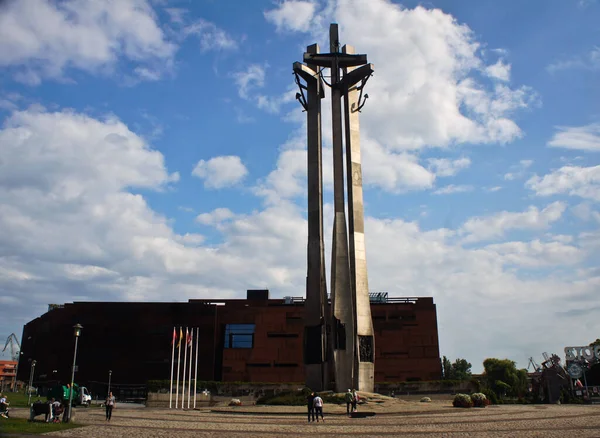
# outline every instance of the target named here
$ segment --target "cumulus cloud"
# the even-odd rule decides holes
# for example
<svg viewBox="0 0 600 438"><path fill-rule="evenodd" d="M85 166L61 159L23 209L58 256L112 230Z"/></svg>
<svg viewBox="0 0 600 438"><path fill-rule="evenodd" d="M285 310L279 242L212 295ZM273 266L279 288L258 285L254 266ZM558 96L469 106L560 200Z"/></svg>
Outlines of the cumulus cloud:
<svg viewBox="0 0 600 438"><path fill-rule="evenodd" d="M588 125L579 127L557 127L558 131L547 144L549 147L558 147L570 149L589 151L600 151L600 123L593 123Z"/></svg>
<svg viewBox="0 0 600 438"><path fill-rule="evenodd" d="M585 167L573 166L565 166L542 177L535 175L526 182L526 187L533 191L539 196L548 196L562 194L600 201L600 166Z"/></svg>
<svg viewBox="0 0 600 438"><path fill-rule="evenodd" d="M43 77L62 78L68 68L75 68L94 73L114 71L121 58L138 65L142 72L152 71L156 74L160 74L170 67L177 47L167 39L148 0L124 0L117 2L88 2L76 0L53 2L46 0L17 1L10 0L0 4L0 67L13 67L16 79L34 85L40 83ZM140 77L147 79L147 74Z"/></svg>
<svg viewBox="0 0 600 438"><path fill-rule="evenodd" d="M243 180L248 173L247 169L238 156L219 156L206 160L200 160L192 171L192 175L204 180L204 188L218 189L235 185Z"/></svg>
<svg viewBox="0 0 600 438"><path fill-rule="evenodd" d="M495 239L501 237L509 230L542 230L546 229L554 222L558 221L561 217L566 208L566 204L559 202L554 202L542 210L532 206L523 212L512 212L504 211L487 216L471 218L464 223L460 230L460 234L465 236L463 240L466 243L476 242L486 240Z"/></svg>
<svg viewBox="0 0 600 438"><path fill-rule="evenodd" d="M204 225L217 225L227 220L231 219L235 216L233 212L226 208L218 208L208 213L202 213L196 217L196 221Z"/></svg>
<svg viewBox="0 0 600 438"><path fill-rule="evenodd" d="M520 160L518 164L512 165L509 172L504 175L504 179L510 181L520 179L524 177L527 170L534 162L531 160Z"/></svg>
<svg viewBox="0 0 600 438"><path fill-rule="evenodd" d="M462 158L454 160L444 158L440 159L433 158L428 160L430 167L435 173L436 177L447 177L455 175L462 170L468 168L471 164L471 160L468 158Z"/></svg>
<svg viewBox="0 0 600 438"><path fill-rule="evenodd" d="M297 31L304 32L308 31L318 6L313 1L293 0L287 0L280 3L277 8L264 12L264 16L266 20L272 23L276 26L277 31Z"/></svg>
<svg viewBox="0 0 600 438"><path fill-rule="evenodd" d="M469 192L474 190L474 187L470 185L454 185L450 184L450 185L445 186L438 189L433 192L433 194L438 195L443 195L447 194L460 193Z"/></svg>

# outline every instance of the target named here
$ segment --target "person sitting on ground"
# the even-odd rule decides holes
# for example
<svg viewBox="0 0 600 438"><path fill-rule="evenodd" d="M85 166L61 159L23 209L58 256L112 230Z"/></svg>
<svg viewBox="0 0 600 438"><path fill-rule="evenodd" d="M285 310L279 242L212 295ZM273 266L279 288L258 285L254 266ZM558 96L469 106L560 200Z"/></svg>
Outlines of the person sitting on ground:
<svg viewBox="0 0 600 438"><path fill-rule="evenodd" d="M0 417L4 418L8 418L8 407L10 403L7 400L7 399L4 394L0 393Z"/></svg>
<svg viewBox="0 0 600 438"><path fill-rule="evenodd" d="M321 416L321 418L324 423L323 410L323 401L321 397L317 394L314 399L313 403L314 405L317 422L319 422L319 413Z"/></svg>
<svg viewBox="0 0 600 438"><path fill-rule="evenodd" d="M345 395L345 399L347 411L347 415L350 416L351 411L351 407L353 410L354 404L354 397L352 392L351 389L348 389L347 393Z"/></svg>

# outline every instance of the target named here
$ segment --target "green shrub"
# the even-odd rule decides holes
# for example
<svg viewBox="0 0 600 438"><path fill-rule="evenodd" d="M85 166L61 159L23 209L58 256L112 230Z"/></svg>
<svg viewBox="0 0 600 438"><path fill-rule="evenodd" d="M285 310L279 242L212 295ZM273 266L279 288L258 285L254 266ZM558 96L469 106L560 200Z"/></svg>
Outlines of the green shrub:
<svg viewBox="0 0 600 438"><path fill-rule="evenodd" d="M485 394L481 393L474 393L472 394L471 395L471 399L475 407L486 407L489 403L489 402Z"/></svg>
<svg viewBox="0 0 600 438"><path fill-rule="evenodd" d="M481 393L482 393L487 397L489 404L494 404L494 405L499 403L496 395L495 392L488 388L486 388L481 391Z"/></svg>
<svg viewBox="0 0 600 438"><path fill-rule="evenodd" d="M473 406L473 402L468 394L456 394L453 401L453 405L454 407L458 407L469 408Z"/></svg>

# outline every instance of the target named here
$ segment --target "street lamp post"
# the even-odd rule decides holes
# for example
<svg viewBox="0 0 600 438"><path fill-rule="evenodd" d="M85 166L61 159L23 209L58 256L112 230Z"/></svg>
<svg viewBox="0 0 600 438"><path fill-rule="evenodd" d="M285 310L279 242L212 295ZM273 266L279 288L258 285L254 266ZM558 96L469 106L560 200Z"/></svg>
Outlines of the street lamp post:
<svg viewBox="0 0 600 438"><path fill-rule="evenodd" d="M110 394L111 390L111 380L112 370L109 370L108 383L108 392L107 397Z"/></svg>
<svg viewBox="0 0 600 438"><path fill-rule="evenodd" d="M34 375L36 363L36 360L33 360L31 364L30 375L29 383L28 388L28 406L32 405L31 404L31 390L33 382Z"/></svg>
<svg viewBox="0 0 600 438"><path fill-rule="evenodd" d="M74 380L76 361L78 343L78 339L81 333L82 327L79 323L72 327L74 328L75 344L72 371L71 385L69 393L68 418L67 422L70 422L72 415L71 408L72 410L72 403L74 388Z"/></svg>

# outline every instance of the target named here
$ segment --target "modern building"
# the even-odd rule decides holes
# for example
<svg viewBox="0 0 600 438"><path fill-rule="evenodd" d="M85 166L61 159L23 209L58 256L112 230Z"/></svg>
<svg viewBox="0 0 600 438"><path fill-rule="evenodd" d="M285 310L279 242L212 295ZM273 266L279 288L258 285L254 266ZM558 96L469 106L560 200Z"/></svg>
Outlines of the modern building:
<svg viewBox="0 0 600 438"><path fill-rule="evenodd" d="M36 359L34 385L52 381L70 382L75 342L73 327L77 323L83 326L77 349L76 383L85 384L107 382L110 370L113 384L144 384L150 380L170 380L173 328L198 327L198 380L262 382L304 382L305 376L303 361L304 298L269 299L269 290L248 290L246 299L216 300L192 300L177 303L77 302L60 305L50 305L48 312L26 324L23 331L18 379L29 379L30 363ZM387 293L371 293L371 308L375 333L375 382L437 380L441 378L436 310L433 298L390 298Z"/></svg>

